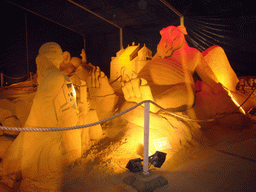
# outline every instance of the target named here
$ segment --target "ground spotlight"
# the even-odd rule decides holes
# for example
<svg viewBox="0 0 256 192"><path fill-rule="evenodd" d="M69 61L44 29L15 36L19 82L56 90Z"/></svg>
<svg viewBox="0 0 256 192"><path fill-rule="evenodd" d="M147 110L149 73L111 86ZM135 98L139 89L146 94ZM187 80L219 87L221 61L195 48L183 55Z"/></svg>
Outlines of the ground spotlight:
<svg viewBox="0 0 256 192"><path fill-rule="evenodd" d="M129 171L130 171L134 173L137 172L142 172L143 170L143 166L141 162L143 161L142 159L139 158L130 160L129 161L126 166L127 169L128 167Z"/></svg>
<svg viewBox="0 0 256 192"><path fill-rule="evenodd" d="M149 163L153 165L154 165L154 167L160 168L163 164L165 162L166 156L168 154L158 151L156 151L156 153L150 156L149 157ZM129 161L126 166L129 170L130 171L134 173L137 172L142 172L143 170L143 166L141 162L143 161L142 159L138 158L130 160Z"/></svg>
<svg viewBox="0 0 256 192"><path fill-rule="evenodd" d="M168 154L159 151L155 151L157 152L149 157L149 161L153 166L154 164L154 167L160 168L163 164L165 162L166 156Z"/></svg>

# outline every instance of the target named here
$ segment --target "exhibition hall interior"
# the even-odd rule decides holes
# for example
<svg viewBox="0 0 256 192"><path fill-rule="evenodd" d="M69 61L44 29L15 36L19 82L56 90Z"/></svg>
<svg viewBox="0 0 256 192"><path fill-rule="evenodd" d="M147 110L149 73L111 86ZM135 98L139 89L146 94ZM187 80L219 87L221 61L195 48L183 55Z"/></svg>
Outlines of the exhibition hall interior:
<svg viewBox="0 0 256 192"><path fill-rule="evenodd" d="M255 191L256 171L256 74L255 70L256 56L256 16L253 4L242 1L190 0L75 0L35 1L4 0L0 3L2 25L0 71L0 192L25 192L44 191L59 192L82 191L125 191L130 192L173 191Z"/></svg>

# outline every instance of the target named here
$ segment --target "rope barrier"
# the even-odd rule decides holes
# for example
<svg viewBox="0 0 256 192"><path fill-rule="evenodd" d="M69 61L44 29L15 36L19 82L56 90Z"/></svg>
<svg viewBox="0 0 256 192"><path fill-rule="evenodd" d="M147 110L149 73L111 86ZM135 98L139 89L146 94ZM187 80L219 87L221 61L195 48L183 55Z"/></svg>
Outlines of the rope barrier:
<svg viewBox="0 0 256 192"><path fill-rule="evenodd" d="M4 90L13 89L18 89L29 88L33 87L34 88L38 86L36 85L32 85L28 86L19 86L21 87L14 86L10 86L0 87Z"/></svg>
<svg viewBox="0 0 256 192"><path fill-rule="evenodd" d="M21 79L31 74L29 73L25 75L24 76L15 78L16 77L10 77L4 74L3 75L3 76L8 78L11 79L15 79L16 80Z"/></svg>
<svg viewBox="0 0 256 192"><path fill-rule="evenodd" d="M92 123L84 125L75 126L69 127L55 127L37 128L26 128L10 127L0 126L0 130L7 131L24 131L29 132L38 131L42 132L55 131L60 131L71 130L75 129L86 128L100 124L104 123L117 117L129 112L138 107L144 103L148 102L153 104L172 116L189 121L200 122L212 122L222 118L222 116L221 117L217 118L203 120L193 119L189 117L177 114L169 111L165 109L159 105L154 102L150 100L145 100L128 109L124 111L114 115L110 117L97 122ZM236 111L233 111L233 113L230 113L223 115L223 117L225 117L234 113ZM240 108L242 105L240 105L236 110Z"/></svg>
<svg viewBox="0 0 256 192"><path fill-rule="evenodd" d="M92 123L84 125L75 126L71 127L56 127L38 128L26 128L10 127L0 126L0 130L9 131L24 131L28 132L39 131L43 132L54 131L61 131L77 129L90 127L93 126L103 123L129 112L130 111L136 108L142 104L146 102L148 102L148 100L145 100L126 110L110 117L97 122Z"/></svg>

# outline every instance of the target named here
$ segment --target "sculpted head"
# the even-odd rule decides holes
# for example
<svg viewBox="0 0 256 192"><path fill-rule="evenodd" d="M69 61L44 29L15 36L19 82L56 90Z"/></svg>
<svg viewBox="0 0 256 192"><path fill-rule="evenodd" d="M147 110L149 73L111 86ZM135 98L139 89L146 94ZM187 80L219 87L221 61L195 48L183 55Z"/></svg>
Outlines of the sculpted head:
<svg viewBox="0 0 256 192"><path fill-rule="evenodd" d="M37 68L38 78L38 84L42 79L43 77L45 72L49 67L54 66L58 68L59 69L61 61L62 63L64 59L63 57L63 53L61 47L57 43L53 42L47 42L40 47L37 58L36 59Z"/></svg>
<svg viewBox="0 0 256 192"><path fill-rule="evenodd" d="M76 57L72 57L70 63L76 68L80 67L78 66L81 65L82 61L80 58Z"/></svg>
<svg viewBox="0 0 256 192"><path fill-rule="evenodd" d="M39 51L39 55L46 57L49 61L53 63L57 68L59 68L61 61L62 63L64 59L63 57L63 53L61 47L57 43L53 42L47 42L40 47Z"/></svg>
<svg viewBox="0 0 256 192"><path fill-rule="evenodd" d="M157 47L157 51L158 55L162 58L169 57L173 54L174 51L180 48L184 45L185 40L185 36L183 36L187 34L186 28L183 26L185 25L181 25L177 27L174 26L170 26L161 30L160 32L161 36L161 39Z"/></svg>

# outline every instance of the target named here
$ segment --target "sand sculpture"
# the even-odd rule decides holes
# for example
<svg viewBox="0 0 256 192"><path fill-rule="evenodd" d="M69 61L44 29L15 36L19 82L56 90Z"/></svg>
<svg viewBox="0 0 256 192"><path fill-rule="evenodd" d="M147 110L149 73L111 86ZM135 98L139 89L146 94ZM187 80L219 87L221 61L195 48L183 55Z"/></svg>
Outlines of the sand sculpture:
<svg viewBox="0 0 256 192"><path fill-rule="evenodd" d="M133 105L132 103L138 103L144 100L151 100L162 106L170 111L184 115L186 114L193 118L199 117L200 111L206 112L200 105L204 106L203 100L198 104L195 100L196 95L195 91L201 82L210 89L210 98L206 97L209 100L217 96L218 101L213 103L215 104L225 96L225 106L228 106L229 110L235 109L236 107L227 92L223 87L211 68L205 60L201 52L194 48L189 47L185 39L184 34L188 34L184 26L175 27L170 26L160 31L162 37L157 47L157 54L142 68L138 74L134 73L130 75L125 75L121 83L124 97L127 102L122 106L121 110L127 109ZM150 104L150 111L153 112L150 116L150 127L151 129L150 140L155 142L163 140L165 138L164 142L171 146L164 149L168 154L169 159L172 153L177 150L182 146L186 145L194 138L201 138L200 126L196 123L182 121L160 111L158 107ZM127 121L143 127L143 108L137 108L130 113L123 116ZM203 118L211 118L219 112L224 110L223 108L219 111L212 111ZM153 154L158 148L155 144L151 143L149 148ZM194 76L196 72L202 80L199 83L195 83ZM194 109L197 104L199 107L199 111ZM143 133L137 130L137 132Z"/></svg>
<svg viewBox="0 0 256 192"><path fill-rule="evenodd" d="M190 117L201 119L214 118L215 115L234 111L247 97L235 89L239 81L235 73L231 67L226 55L224 51L221 47L216 45L209 48L202 53L198 50L188 46L184 36L188 33L183 25L177 27L170 26L160 31L162 37L157 47L157 52L153 59L146 64L138 74L132 74L130 77L126 75L122 84L122 88L126 101L138 103L143 100L152 100L169 110L179 112L184 111L189 112ZM256 103L251 98L248 102L238 109L242 113L246 113L251 107L256 105ZM151 112L156 112L160 109L151 105Z"/></svg>
<svg viewBox="0 0 256 192"><path fill-rule="evenodd" d="M137 77L128 77L127 82L123 82L122 90L123 90L126 101L139 102L146 99L154 101L160 105L172 111L184 111L192 107L195 101L195 84L193 78L193 74L196 72L205 83L210 86L215 94L219 93L223 89L216 76L203 58L201 52L194 48L189 47L185 39L184 34L187 34L186 30L184 26L174 27L176 26L170 26L160 31L162 37L157 47L157 52L153 59L147 63L139 73ZM156 113L159 109L152 106L151 111Z"/></svg>
<svg viewBox="0 0 256 192"><path fill-rule="evenodd" d="M82 59L75 57L71 58L69 52L64 52L63 57L60 47L53 42L52 47L53 51L44 50L44 45L40 48L37 63L39 72L38 77L39 85L30 114L24 127L44 127L73 126L79 124L85 124L109 117L117 110L121 111L143 100L151 100L173 112L199 119L212 118L224 112L231 112L237 108L233 99L243 100L247 97L235 90L238 78L232 69L222 48L218 46L211 47L202 53L196 49L188 46L184 36L187 32L184 26L175 27L170 26L160 31L162 37L157 47L157 54L137 73L131 73L122 76L121 83L116 80L115 84L122 84L118 86L111 85L106 75L97 67L87 63L86 55L83 49L81 55ZM77 130L54 133L33 133L21 132L8 150L4 159L5 170L8 175L21 171L23 177L35 178L41 175L60 170L73 162L81 156L81 151L85 150L90 138L100 138L102 131L100 125L85 131ZM192 139L202 137L198 124L184 121L163 113L151 104L150 127L150 143L149 149L151 153L160 150L168 153L167 159L183 145L189 144ZM127 142L126 150L134 154L139 146L143 144L143 129L138 128L143 126L143 107L140 107L120 117L131 123L122 125L120 130L115 129L115 120L112 124L114 131L131 141ZM59 96L57 91L53 93L49 92L55 86L64 91ZM52 104L46 105L54 95L58 95ZM247 107L256 106L256 102L250 101ZM60 68L66 75L58 70L59 63L64 59ZM157 143L164 143L167 145L161 148ZM199 77L198 81L194 80L196 73ZM35 111L45 112L36 115ZM120 90L114 89L118 87L122 90L120 96ZM73 89L74 83L77 95ZM42 61L48 65L41 65ZM46 103L42 107L42 102Z"/></svg>
<svg viewBox="0 0 256 192"><path fill-rule="evenodd" d="M63 53L66 55L66 61L61 64L60 70L64 72L71 80L75 87L77 95L77 101L79 106L80 100L83 96L80 96L80 90L83 89L89 102L90 108L89 114L94 114L95 119L90 118L94 123L97 119L101 120L105 118L110 117L115 112L117 101L118 103L118 97L115 93L114 89L112 87L109 83L109 79L108 78L103 71L101 71L99 67L87 62L86 52L83 48L80 55L82 58L74 57L71 58L70 54L67 51ZM88 94L86 91L88 87ZM89 116L91 115L86 115Z"/></svg>
<svg viewBox="0 0 256 192"><path fill-rule="evenodd" d="M144 44L143 48L140 44L136 45L135 46L135 42L133 42L132 45L128 45L128 47L124 49L125 48L123 48L116 53L116 57L111 57L110 68L110 81L114 81L116 79L121 75L122 75L123 70L125 69L125 73L129 76L131 76L132 72L134 72L138 73L152 57L152 51L147 48L145 44Z"/></svg>
<svg viewBox="0 0 256 192"><path fill-rule="evenodd" d="M238 127L242 125L244 118L242 114L247 112L252 106L256 106L256 102L251 99L241 107L238 106L248 97L236 90L238 79L229 62L223 49L218 46L211 47L202 53L198 50L187 45L184 35L187 34L184 26L175 27L170 26L160 31L162 37L157 47L157 52L153 59L146 64L138 74L135 73L130 76L126 75L123 79L122 88L125 100L130 104L123 105L123 110L132 106L132 103L137 103L146 100L150 100L154 101L165 108L176 113L185 114L194 119L213 119L227 113L240 112L241 115L236 116L232 121L224 118L218 121L221 125L232 127ZM184 140L188 141L196 135L200 137L199 125L196 123L188 124L180 122L165 115L154 105L150 105L151 115L150 127L156 136L155 130L158 129L158 133L164 132L168 129L166 134L174 150L179 148L178 141ZM143 109L138 108L129 115L124 115L124 118L131 122L143 127ZM183 134L179 134L178 131L174 131L175 127L179 127L179 129L183 130ZM210 124L204 124L205 128ZM170 121L172 125L165 122ZM173 135L168 135L171 131Z"/></svg>
<svg viewBox="0 0 256 192"><path fill-rule="evenodd" d="M36 60L38 75L38 89L34 98L31 110L24 127L64 127L75 126L78 124L85 124L86 119L91 119L86 116L89 110L86 98L80 104L80 114L77 106L75 90L71 80L63 73L59 70L60 64L63 60L63 53L60 47L57 43L50 42L41 46ZM71 164L77 159L81 157L83 143L88 141L88 129L85 134L81 129L77 129L73 130L56 132L21 132L9 148L3 159L3 165L5 174L16 174L21 173L22 177L36 178L56 171L60 171L65 167ZM102 135L101 127L96 127L97 131L93 130L91 134L93 138L98 138ZM80 94L85 94L82 90ZM96 116L94 114L89 116Z"/></svg>

